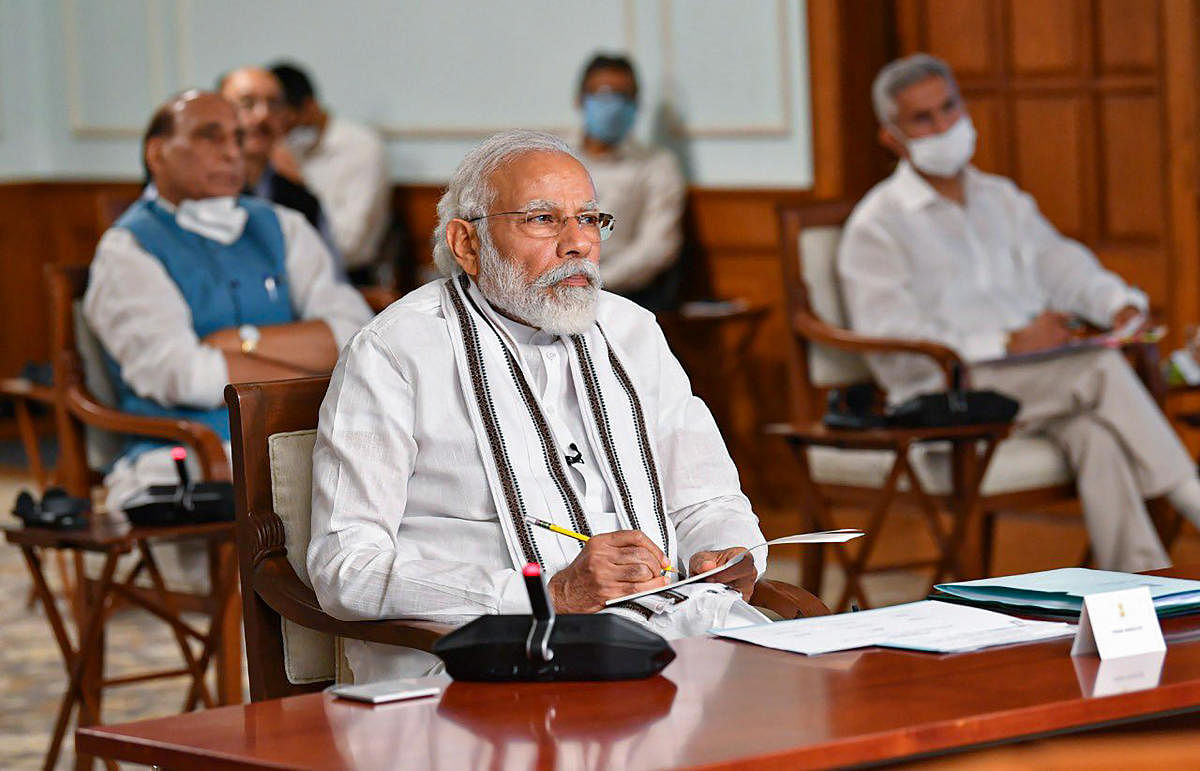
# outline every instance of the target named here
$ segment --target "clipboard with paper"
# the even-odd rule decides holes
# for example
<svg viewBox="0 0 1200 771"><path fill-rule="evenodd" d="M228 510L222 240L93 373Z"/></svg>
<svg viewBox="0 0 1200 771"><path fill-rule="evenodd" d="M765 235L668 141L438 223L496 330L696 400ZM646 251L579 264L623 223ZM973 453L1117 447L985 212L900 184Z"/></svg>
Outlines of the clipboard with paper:
<svg viewBox="0 0 1200 771"><path fill-rule="evenodd" d="M701 581L727 570L740 562L756 550L776 545L799 544L843 543L865 535L862 530L846 528L834 530L789 535L763 542L749 548L728 562L710 570L699 573L661 587L632 594L606 601L605 605L609 606L673 590L685 585Z"/></svg>

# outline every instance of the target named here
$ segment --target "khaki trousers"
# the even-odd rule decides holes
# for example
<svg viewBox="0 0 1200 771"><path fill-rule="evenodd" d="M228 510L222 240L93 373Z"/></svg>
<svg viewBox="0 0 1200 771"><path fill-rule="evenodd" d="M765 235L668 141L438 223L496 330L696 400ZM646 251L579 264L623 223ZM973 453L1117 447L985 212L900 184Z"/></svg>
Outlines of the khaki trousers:
<svg viewBox="0 0 1200 771"><path fill-rule="evenodd" d="M1170 425L1121 353L1107 349L1094 349L1036 362L981 365L972 370L972 387L995 390L1021 401L1018 433L1048 437L1062 449L1075 475L1096 566L1101 569L1134 571L1162 568L1171 563L1150 521L1143 501L1165 495L1197 472L1195 466Z"/></svg>

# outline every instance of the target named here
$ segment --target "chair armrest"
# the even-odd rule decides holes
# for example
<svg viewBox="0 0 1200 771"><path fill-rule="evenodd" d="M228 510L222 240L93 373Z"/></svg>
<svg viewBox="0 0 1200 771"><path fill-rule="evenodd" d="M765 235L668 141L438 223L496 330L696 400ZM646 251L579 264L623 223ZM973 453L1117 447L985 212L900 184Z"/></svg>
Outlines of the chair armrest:
<svg viewBox="0 0 1200 771"><path fill-rule="evenodd" d="M755 606L769 609L785 619L826 615L830 615L831 611L818 597L803 589L784 582L762 579L756 583L750 603Z"/></svg>
<svg viewBox="0 0 1200 771"><path fill-rule="evenodd" d="M454 626L425 622L394 620L364 621L343 621L334 618L322 610L312 589L304 584L284 556L270 556L255 565L253 579L254 591L279 615L305 627L333 635L430 651L436 641L454 629Z"/></svg>
<svg viewBox="0 0 1200 771"><path fill-rule="evenodd" d="M954 350L944 345L930 341L869 337L830 325L810 313L799 312L793 315L792 324L794 331L813 342L857 353L907 353L925 356L934 360L942 370L948 388L953 381L955 368L962 374L964 387L969 386L969 373L965 363Z"/></svg>
<svg viewBox="0 0 1200 771"><path fill-rule="evenodd" d="M68 385L63 390L66 410L71 415L86 425L110 431L147 436L181 443L193 448L201 467L203 478L209 481L230 481L230 470L221 439L211 428L200 423L175 418L142 416L120 411L98 403L84 390L76 385Z"/></svg>

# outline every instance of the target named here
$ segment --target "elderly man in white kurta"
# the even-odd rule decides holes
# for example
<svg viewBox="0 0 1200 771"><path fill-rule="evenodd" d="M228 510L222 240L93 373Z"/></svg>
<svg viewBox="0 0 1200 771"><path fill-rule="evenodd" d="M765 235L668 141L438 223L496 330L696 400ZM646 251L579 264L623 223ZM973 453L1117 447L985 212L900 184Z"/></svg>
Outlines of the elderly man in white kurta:
<svg viewBox="0 0 1200 771"><path fill-rule="evenodd" d="M1163 496L1194 522L1200 520L1200 486L1193 463L1157 406L1118 351L1104 350L1004 362L996 360L1053 349L1070 340L1069 317L1074 315L1102 328L1121 327L1147 310L1146 296L1104 269L1084 246L1059 234L1039 211L1033 199L1005 178L981 172L968 165L974 150L975 133L950 69L938 59L920 53L890 64L877 76L873 94L882 142L901 159L895 173L867 194L848 221L838 256L838 271L853 329L870 335L933 340L950 346L972 365L972 385L1005 392L1022 402L1018 418L1025 431L1046 435L1060 445L1075 472L1097 567L1133 571L1164 567L1170 562L1147 516L1143 500ZM906 354L871 357L871 368L893 403L916 394L945 388L933 362Z"/></svg>
<svg viewBox="0 0 1200 771"><path fill-rule="evenodd" d="M244 176L240 129L233 106L217 94L191 90L169 101L154 114L144 137L143 156L153 184L101 238L91 267L82 312L103 347L121 410L140 414L205 422L225 441L228 455L229 424L223 396L226 383L304 376L331 370L339 349L372 315L360 293L334 278L333 260L316 232L296 211L238 195ZM168 445L132 438L106 478L108 513L118 519L123 502L149 484L172 484L177 477Z"/></svg>
<svg viewBox="0 0 1200 771"><path fill-rule="evenodd" d="M626 300L601 291L596 259L611 218L597 210L591 177L565 144L551 135L522 131L495 135L466 156L440 202L435 259L445 278L411 293L368 324L343 352L321 410L314 456L312 531L307 563L315 592L326 612L343 619L407 618L461 624L481 614L530 612L519 568L537 561L549 577L550 596L559 612L602 612L605 601L666 584L664 568L695 573L724 563L764 540L714 422L672 355L652 315ZM711 626L764 620L744 602L763 566L758 552L719 575L723 583L703 583L610 609L669 636L701 633ZM345 650L357 681L423 674L441 666L430 653L352 641ZM593 537L586 544L528 525L529 515Z"/></svg>

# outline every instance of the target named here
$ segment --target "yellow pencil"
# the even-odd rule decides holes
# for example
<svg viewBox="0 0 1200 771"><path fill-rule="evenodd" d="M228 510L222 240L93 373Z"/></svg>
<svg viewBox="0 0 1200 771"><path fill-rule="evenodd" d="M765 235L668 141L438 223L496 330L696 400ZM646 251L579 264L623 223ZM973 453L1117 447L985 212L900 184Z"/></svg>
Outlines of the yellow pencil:
<svg viewBox="0 0 1200 771"><path fill-rule="evenodd" d="M542 520L526 514L525 519L529 523L561 535L572 538L585 543L590 540L589 536L564 528L547 521ZM675 572L673 567L668 565L662 572Z"/></svg>

